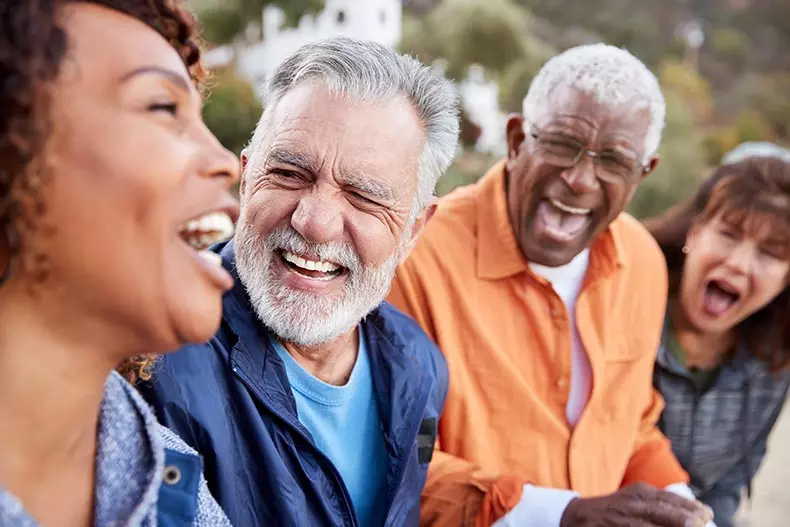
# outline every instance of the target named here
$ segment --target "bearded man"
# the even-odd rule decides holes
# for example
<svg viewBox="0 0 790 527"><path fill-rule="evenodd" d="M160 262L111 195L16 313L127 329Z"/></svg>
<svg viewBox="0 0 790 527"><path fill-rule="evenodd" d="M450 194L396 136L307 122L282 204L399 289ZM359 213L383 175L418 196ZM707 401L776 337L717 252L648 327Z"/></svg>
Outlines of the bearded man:
<svg viewBox="0 0 790 527"><path fill-rule="evenodd" d="M458 138L457 99L451 85L420 63L377 44L346 39L332 39L303 47L276 69L264 95L264 113L247 150L242 154L241 215L234 240L217 249L225 267L238 278L236 287L223 299L223 325L210 343L185 348L160 360L152 382L140 387L162 421L204 456L208 486L235 525L352 526L417 525L421 494L436 437L436 425L447 391L447 369L441 354L415 322L383 303L398 264L404 260L434 209L433 194L436 181L452 161Z"/></svg>

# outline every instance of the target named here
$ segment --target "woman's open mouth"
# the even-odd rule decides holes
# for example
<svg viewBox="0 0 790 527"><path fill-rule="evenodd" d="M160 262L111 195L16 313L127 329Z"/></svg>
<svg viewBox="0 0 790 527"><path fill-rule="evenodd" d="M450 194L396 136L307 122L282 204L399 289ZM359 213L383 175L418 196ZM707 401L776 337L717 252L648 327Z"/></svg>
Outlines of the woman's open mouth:
<svg viewBox="0 0 790 527"><path fill-rule="evenodd" d="M234 229L234 225L230 216L224 212L211 212L186 222L179 228L178 233L181 239L192 248L199 252L202 256L213 263L221 265L221 255L205 250L214 245L228 239L233 235Z"/></svg>
<svg viewBox="0 0 790 527"><path fill-rule="evenodd" d="M706 285L703 297L703 307L707 314L714 317L720 317L729 311L733 306L737 304L741 297L741 292L734 286L724 281L718 280L711 280Z"/></svg>

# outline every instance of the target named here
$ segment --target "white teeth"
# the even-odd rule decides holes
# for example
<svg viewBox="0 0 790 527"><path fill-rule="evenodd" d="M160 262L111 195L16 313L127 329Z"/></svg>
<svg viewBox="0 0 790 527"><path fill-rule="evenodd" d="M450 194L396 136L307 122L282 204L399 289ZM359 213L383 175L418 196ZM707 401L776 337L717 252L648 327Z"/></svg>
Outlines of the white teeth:
<svg viewBox="0 0 790 527"><path fill-rule="evenodd" d="M222 259L220 255L211 251L200 251L198 254L206 260L213 265L220 267L222 266Z"/></svg>
<svg viewBox="0 0 790 527"><path fill-rule="evenodd" d="M329 261L320 261L308 260L287 251L284 254L284 259L295 266L308 270L329 273L336 271L341 267Z"/></svg>
<svg viewBox="0 0 790 527"><path fill-rule="evenodd" d="M562 203L555 199L551 199L550 202L553 206L565 212L570 214L581 215L586 215L590 213L592 209L584 208L580 208L572 207Z"/></svg>
<svg viewBox="0 0 790 527"><path fill-rule="evenodd" d="M188 243L199 248L204 248L228 239L233 235L234 227L232 219L225 212L213 212L192 220L181 226L179 233Z"/></svg>

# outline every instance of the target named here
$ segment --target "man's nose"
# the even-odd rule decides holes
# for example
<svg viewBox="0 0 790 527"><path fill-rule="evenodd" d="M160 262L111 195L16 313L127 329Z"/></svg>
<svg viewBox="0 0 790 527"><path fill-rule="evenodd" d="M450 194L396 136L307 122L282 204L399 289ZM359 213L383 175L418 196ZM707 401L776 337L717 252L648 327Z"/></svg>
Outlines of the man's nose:
<svg viewBox="0 0 790 527"><path fill-rule="evenodd" d="M599 183L596 174L596 166L594 160L589 155L584 155L577 163L562 172L562 178L573 193L578 194L583 194L593 192L599 188Z"/></svg>
<svg viewBox="0 0 790 527"><path fill-rule="evenodd" d="M756 247L754 247L749 242L742 241L730 250L730 251L725 262L728 267L742 274L746 274L751 270L756 251Z"/></svg>
<svg viewBox="0 0 790 527"><path fill-rule="evenodd" d="M291 226L306 240L313 243L326 243L339 240L343 233L343 219L341 206L336 200L329 196L323 196L317 193L311 193L300 200L291 218Z"/></svg>

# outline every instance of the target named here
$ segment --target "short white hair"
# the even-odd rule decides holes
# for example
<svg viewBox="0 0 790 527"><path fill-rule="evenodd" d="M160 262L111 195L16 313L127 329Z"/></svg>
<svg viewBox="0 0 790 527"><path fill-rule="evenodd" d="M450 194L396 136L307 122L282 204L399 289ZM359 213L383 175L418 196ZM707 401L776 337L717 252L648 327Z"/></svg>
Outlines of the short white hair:
<svg viewBox="0 0 790 527"><path fill-rule="evenodd" d="M364 101L384 101L402 97L410 103L416 112L426 136L425 143L419 161L418 188L412 213L413 218L430 203L439 179L449 167L456 154L460 129L458 95L451 82L434 70L412 57L400 54L383 45L370 41L339 37L335 37L304 45L275 69L265 88L263 100L264 110L250 143L245 150L249 153L250 163L259 155L269 119L277 104L289 91L306 81L317 80L332 93L345 94Z"/></svg>
<svg viewBox="0 0 790 527"><path fill-rule="evenodd" d="M611 107L628 102L638 101L650 110L650 121L644 141L644 160L645 164L658 150L665 122L666 104L657 78L642 62L626 50L601 43L574 47L552 58L543 66L534 79L523 102L523 115L528 119L549 103L551 94L561 87L567 86L592 96L596 102Z"/></svg>

